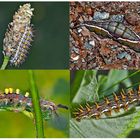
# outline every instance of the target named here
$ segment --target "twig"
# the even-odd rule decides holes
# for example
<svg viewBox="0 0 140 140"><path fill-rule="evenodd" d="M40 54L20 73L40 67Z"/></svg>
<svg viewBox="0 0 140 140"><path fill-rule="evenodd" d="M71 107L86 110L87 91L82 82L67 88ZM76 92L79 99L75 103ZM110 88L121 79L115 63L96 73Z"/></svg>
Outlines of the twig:
<svg viewBox="0 0 140 140"><path fill-rule="evenodd" d="M44 130L43 126L42 113L40 107L39 95L38 93L37 86L36 86L34 74L32 70L29 70L30 83L31 87L31 92L33 107L34 111L34 115L36 128L36 134L37 136L35 137L40 138L44 138Z"/></svg>
<svg viewBox="0 0 140 140"><path fill-rule="evenodd" d="M9 57L8 56L4 56L4 60L2 66L1 65L1 70L4 70L8 64L9 61Z"/></svg>

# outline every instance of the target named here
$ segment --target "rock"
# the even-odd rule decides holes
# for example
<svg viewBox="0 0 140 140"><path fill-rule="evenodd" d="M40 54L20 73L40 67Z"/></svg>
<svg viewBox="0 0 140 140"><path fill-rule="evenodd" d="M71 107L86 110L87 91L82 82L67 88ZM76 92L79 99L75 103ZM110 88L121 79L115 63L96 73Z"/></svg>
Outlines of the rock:
<svg viewBox="0 0 140 140"><path fill-rule="evenodd" d="M134 25L138 25L140 21L140 18L138 14L136 13L128 13L127 15L126 13L125 19L129 24Z"/></svg>
<svg viewBox="0 0 140 140"><path fill-rule="evenodd" d="M111 21L123 22L124 18L124 15L118 14L116 15L112 15L110 18Z"/></svg>
<svg viewBox="0 0 140 140"><path fill-rule="evenodd" d="M110 14L106 12L95 12L93 16L93 20L102 20L109 19Z"/></svg>

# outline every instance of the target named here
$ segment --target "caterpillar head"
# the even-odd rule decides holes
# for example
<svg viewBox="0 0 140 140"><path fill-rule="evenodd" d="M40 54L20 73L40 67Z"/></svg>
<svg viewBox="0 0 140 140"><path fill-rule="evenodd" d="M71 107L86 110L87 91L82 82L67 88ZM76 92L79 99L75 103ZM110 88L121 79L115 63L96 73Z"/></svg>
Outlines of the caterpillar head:
<svg viewBox="0 0 140 140"><path fill-rule="evenodd" d="M68 107L61 104L59 104L57 105L52 102L44 100L41 100L40 105L42 110L43 116L46 116L44 118L47 120L49 117L48 116L52 115L53 112L56 116L58 116L57 111L58 108L68 109Z"/></svg>
<svg viewBox="0 0 140 140"><path fill-rule="evenodd" d="M52 111L56 111L57 110L57 106L52 102L44 100L41 100L40 103L40 105L42 109L42 111L48 110Z"/></svg>

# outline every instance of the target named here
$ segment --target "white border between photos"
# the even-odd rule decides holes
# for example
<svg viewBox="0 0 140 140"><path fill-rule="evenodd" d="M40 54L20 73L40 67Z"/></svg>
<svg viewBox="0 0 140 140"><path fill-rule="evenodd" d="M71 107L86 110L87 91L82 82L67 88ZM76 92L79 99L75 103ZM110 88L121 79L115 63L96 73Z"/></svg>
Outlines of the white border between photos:
<svg viewBox="0 0 140 140"><path fill-rule="evenodd" d="M31 139L36 140L59 140L57 139L64 140L104 140L102 139L107 140L118 140L118 138L38 138L40 139L36 138L22 138L22 140L28 140L26 139L30 140L29 139L33 140ZM0 138L0 140L7 140L11 139L11 138ZM21 138L13 138L12 139L13 140L21 140ZM127 140L128 138L119 138L119 140ZM130 140L134 140L134 138L130 138L128 139ZM139 139L138 138L138 140L139 140Z"/></svg>
<svg viewBox="0 0 140 140"><path fill-rule="evenodd" d="M118 138L0 138L0 140L10 140L8 139L12 140L10 139L15 140L22 140L20 139L25 140L59 140L57 139L64 140L104 140L102 139L107 140L118 140ZM119 140L128 140L128 138L119 138ZM129 138L129 140L134 140L134 138ZM139 140L139 138L137 139Z"/></svg>
<svg viewBox="0 0 140 140"><path fill-rule="evenodd" d="M94 2L99 1L103 2L108 1L112 1L110 2L116 1L121 2L119 1L129 2L133 2L131 1L136 2L140 2L140 0L18 0L20 1L14 0L0 0L0 2L13 2L11 1L16 2L66 2L79 1L93 1Z"/></svg>
<svg viewBox="0 0 140 140"><path fill-rule="evenodd" d="M80 1L90 1L97 2L100 1L98 2L112 1L110 2L117 1L115 2L119 1L118 2L122 1L127 2L140 2L140 0L18 0L20 1L14 0L0 0L0 2L65 2ZM59 140L57 139L66 140L103 140L101 139L110 140L118 140L118 138L40 138L39 140ZM27 140L31 139L36 140L34 139L38 140L39 139L37 138L23 138L21 139L23 140ZM11 138L0 138L0 140L7 140L11 139ZM127 140L127 138L119 138L119 140ZM12 139L13 140L18 140L22 138L13 138ZM129 138L129 140L133 140L133 138Z"/></svg>

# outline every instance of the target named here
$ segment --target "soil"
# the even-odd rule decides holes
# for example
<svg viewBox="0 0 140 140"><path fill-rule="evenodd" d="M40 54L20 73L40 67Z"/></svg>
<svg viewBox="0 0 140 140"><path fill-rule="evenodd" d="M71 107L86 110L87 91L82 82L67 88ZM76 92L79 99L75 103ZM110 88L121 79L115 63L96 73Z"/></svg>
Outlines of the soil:
<svg viewBox="0 0 140 140"><path fill-rule="evenodd" d="M119 43L119 42L110 37L104 37L93 32L91 32L85 27L79 25L85 21L90 21L94 19L97 15L97 14L104 13L104 14L98 16L104 16L101 18L109 18L117 14L117 18L123 17L123 21L122 21L124 25L130 28L138 35L140 35L140 2L71 2L70 5L70 69L73 70L77 70L82 69L80 70L93 69L139 69L140 67L140 53L139 53L134 50L129 48L129 47Z"/></svg>

